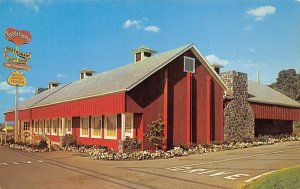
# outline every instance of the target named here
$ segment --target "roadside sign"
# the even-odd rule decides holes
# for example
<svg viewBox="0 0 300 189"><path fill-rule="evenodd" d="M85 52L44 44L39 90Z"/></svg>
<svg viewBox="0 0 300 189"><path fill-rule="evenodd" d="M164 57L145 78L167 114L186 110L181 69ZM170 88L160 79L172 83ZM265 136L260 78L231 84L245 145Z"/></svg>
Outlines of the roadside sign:
<svg viewBox="0 0 300 189"><path fill-rule="evenodd" d="M31 68L32 67L24 64L20 64L14 63L6 62L2 65L4 65L4 67L9 68L21 70L30 70Z"/></svg>
<svg viewBox="0 0 300 189"><path fill-rule="evenodd" d="M24 76L22 72L18 71L12 71L11 75L7 78L7 83L12 86L18 86L22 87L26 85L27 84L27 80L25 76Z"/></svg>
<svg viewBox="0 0 300 189"><path fill-rule="evenodd" d="M18 46L20 46L20 45L29 43L31 40L31 34L27 31L21 30L17 30L13 28L7 28L5 31L5 35L6 39L12 42Z"/></svg>

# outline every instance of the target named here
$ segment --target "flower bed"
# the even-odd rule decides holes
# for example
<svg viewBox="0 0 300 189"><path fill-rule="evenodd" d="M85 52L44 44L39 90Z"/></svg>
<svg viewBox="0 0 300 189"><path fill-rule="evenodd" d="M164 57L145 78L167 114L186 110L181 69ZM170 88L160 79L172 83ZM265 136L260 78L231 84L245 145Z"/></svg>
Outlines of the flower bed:
<svg viewBox="0 0 300 189"><path fill-rule="evenodd" d="M190 155L193 154L199 154L215 152L223 151L228 150L241 149L258 146L267 145L271 145L277 143L288 141L300 141L300 136L283 136L271 137L266 136L262 137L258 137L254 141L236 142L224 143L220 144L202 145L197 145L191 146L183 145L179 146L167 151L160 150L154 151L141 151L135 152L119 153L105 147L89 146L73 146L63 147L62 150L80 153L84 153L89 154L90 158L94 160L134 160L157 159L164 159ZM14 144L10 144L9 147L13 149L23 150L29 152L47 152L49 148L38 148L38 145Z"/></svg>

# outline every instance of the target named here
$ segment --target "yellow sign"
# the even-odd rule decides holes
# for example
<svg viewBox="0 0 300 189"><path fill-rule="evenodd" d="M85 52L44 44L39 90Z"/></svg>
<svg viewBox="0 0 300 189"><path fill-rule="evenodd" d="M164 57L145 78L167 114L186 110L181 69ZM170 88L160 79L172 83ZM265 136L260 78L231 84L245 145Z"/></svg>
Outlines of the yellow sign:
<svg viewBox="0 0 300 189"><path fill-rule="evenodd" d="M27 64L27 63L31 57L31 54L29 53L23 53L21 52L16 49L10 47L6 47L4 50L4 56L6 60L12 63L14 63ZM14 54L19 57L21 58L10 57L8 54L8 52Z"/></svg>
<svg viewBox="0 0 300 189"><path fill-rule="evenodd" d="M25 76L24 77L23 72L19 71L13 71L9 77L7 79L7 83L12 86L18 86L22 87L26 85L27 84L27 80Z"/></svg>

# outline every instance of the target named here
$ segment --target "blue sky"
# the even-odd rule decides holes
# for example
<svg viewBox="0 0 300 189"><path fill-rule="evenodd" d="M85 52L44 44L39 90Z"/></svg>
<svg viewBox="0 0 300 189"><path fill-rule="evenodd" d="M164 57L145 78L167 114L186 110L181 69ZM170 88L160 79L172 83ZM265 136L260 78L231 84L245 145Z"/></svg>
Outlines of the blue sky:
<svg viewBox="0 0 300 189"><path fill-rule="evenodd" d="M28 64L32 66L32 71L24 71L28 81L28 85L20 89L20 101L25 100L34 94L35 88L47 86L48 81L55 80L65 83L79 79L79 70L83 68L89 68L100 72L133 62L131 51L142 45L148 46L159 52L163 52L193 42L207 59L224 65L223 71L232 70L247 72L250 80L256 80L256 70L259 69L262 83L267 84L275 82L279 70L292 68L300 71L300 0L278 1L262 0L252 1L248 0L240 1L236 0L204 1L144 1L140 0L122 1L101 1L91 0L87 1L21 0L0 0L0 30L3 34L0 38L0 48L3 49L8 46L13 47L15 45L4 38L4 32L6 28L11 27L21 30L31 31L32 39L31 43L20 47L21 52L32 52L32 57ZM4 120L2 112L14 105L14 89L6 84L6 80L11 70L2 67L0 74L0 123ZM2 65L6 59L1 57Z"/></svg>

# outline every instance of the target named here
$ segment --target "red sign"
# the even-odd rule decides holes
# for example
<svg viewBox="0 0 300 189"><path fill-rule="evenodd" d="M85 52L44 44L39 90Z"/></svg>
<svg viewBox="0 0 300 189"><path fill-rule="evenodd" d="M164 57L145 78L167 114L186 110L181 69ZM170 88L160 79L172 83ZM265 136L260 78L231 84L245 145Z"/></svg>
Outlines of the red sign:
<svg viewBox="0 0 300 189"><path fill-rule="evenodd" d="M9 68L17 69L24 70L30 70L31 68L32 67L24 64L13 63L5 62L4 65L4 67Z"/></svg>
<svg viewBox="0 0 300 189"><path fill-rule="evenodd" d="M18 30L17 30L13 28L7 28L5 31L5 35L6 39L14 43L18 46L20 46L20 45L29 43L31 40L31 35L28 31Z"/></svg>

